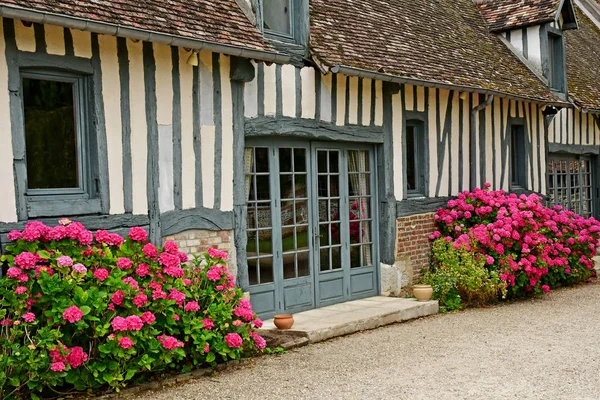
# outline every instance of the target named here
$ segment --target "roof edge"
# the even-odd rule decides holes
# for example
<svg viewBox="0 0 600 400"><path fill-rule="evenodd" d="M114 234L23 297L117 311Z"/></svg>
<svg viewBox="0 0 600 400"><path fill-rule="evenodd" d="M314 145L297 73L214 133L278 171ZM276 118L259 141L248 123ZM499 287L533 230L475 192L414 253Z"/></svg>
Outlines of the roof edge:
<svg viewBox="0 0 600 400"><path fill-rule="evenodd" d="M31 22L54 25L113 36L118 36L136 40L146 41L187 48L195 50L203 50L262 61L278 63L285 63L289 62L290 57L280 53L254 49L185 37L136 28L126 27L121 25L104 22L99 22L76 17L6 5L0 5L0 17L3 17Z"/></svg>
<svg viewBox="0 0 600 400"><path fill-rule="evenodd" d="M458 90L466 92L477 93L488 95L496 95L505 98L530 102L561 107L572 106L571 102L563 101L548 101L527 96L520 96L492 89L488 89L472 86L445 83L405 77L401 77L389 74L371 71L363 69L339 65L335 65L329 69L334 73L341 73L350 76L355 76L403 84L410 84L441 89Z"/></svg>

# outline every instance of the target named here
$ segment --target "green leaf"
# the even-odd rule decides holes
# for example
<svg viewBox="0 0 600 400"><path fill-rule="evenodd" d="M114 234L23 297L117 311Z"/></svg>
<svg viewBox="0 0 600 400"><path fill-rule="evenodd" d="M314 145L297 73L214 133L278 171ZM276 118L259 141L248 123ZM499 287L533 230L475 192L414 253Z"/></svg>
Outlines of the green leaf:
<svg viewBox="0 0 600 400"><path fill-rule="evenodd" d="M40 258L44 259L48 259L50 258L50 254L45 250L41 250L37 253Z"/></svg>
<svg viewBox="0 0 600 400"><path fill-rule="evenodd" d="M29 394L32 400L40 400L39 396L35 395L37 394L31 393Z"/></svg>
<svg viewBox="0 0 600 400"><path fill-rule="evenodd" d="M214 361L215 361L216 357L214 353L212 352L207 353L206 362L210 363Z"/></svg>
<svg viewBox="0 0 600 400"><path fill-rule="evenodd" d="M129 380L134 376L137 371L133 369L129 369L131 370L128 370L125 376L125 380Z"/></svg>
<svg viewBox="0 0 600 400"><path fill-rule="evenodd" d="M110 384L114 379L113 373L109 371L106 371L102 376L103 380L108 383Z"/></svg>
<svg viewBox="0 0 600 400"><path fill-rule="evenodd" d="M91 309L89 306L82 306L81 308L80 306L81 312L82 310L83 315L86 315L90 313Z"/></svg>

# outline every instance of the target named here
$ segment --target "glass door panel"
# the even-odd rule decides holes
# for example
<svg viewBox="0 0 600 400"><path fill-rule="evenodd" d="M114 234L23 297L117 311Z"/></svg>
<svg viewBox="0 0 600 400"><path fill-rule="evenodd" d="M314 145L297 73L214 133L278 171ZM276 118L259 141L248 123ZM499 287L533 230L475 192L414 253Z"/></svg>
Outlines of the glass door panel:
<svg viewBox="0 0 600 400"><path fill-rule="evenodd" d="M363 150L348 150L348 187L350 210L349 216L350 232L350 252L351 268L357 268L373 265L372 248L373 241L372 222L372 213L371 209L372 203L370 152Z"/></svg>
<svg viewBox="0 0 600 400"><path fill-rule="evenodd" d="M245 150L246 164L245 186L248 198L247 203L247 252L249 281L250 285L256 285L274 282L273 259L273 238L271 193L269 157L269 148L249 148Z"/></svg>
<svg viewBox="0 0 600 400"><path fill-rule="evenodd" d="M319 208L318 217L319 239L319 268L321 272L337 270L342 269L341 251L342 243L341 220L342 216L340 212L340 189L341 185L340 180L340 151L332 149L325 149L321 150L317 150L317 187Z"/></svg>
<svg viewBox="0 0 600 400"><path fill-rule="evenodd" d="M310 275L310 248L309 209L307 179L307 150L303 148L279 148L279 171L282 239L283 267L283 279L293 279Z"/></svg>

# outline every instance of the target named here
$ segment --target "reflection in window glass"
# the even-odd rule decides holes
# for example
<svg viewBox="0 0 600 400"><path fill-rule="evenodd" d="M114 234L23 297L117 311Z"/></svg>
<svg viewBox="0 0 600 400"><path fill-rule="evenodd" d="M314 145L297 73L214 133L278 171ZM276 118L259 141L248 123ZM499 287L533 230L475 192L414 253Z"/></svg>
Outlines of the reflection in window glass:
<svg viewBox="0 0 600 400"><path fill-rule="evenodd" d="M263 0L263 7L264 29L272 32L289 36L292 34L291 25L291 0Z"/></svg>
<svg viewBox="0 0 600 400"><path fill-rule="evenodd" d="M77 188L80 186L74 99L74 84L70 83L28 78L24 78L22 84L23 103L24 109L28 189L35 189Z"/></svg>

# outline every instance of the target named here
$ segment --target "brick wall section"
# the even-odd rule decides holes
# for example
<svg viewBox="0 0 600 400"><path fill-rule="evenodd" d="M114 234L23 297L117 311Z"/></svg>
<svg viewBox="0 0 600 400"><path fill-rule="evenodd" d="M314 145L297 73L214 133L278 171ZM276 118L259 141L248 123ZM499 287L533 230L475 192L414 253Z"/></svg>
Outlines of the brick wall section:
<svg viewBox="0 0 600 400"><path fill-rule="evenodd" d="M397 220L396 260L404 261L407 268L408 278L411 283L417 278L420 277L421 269L429 269L431 247L428 236L436 230L434 219L434 213L428 213L399 218Z"/></svg>
<svg viewBox="0 0 600 400"><path fill-rule="evenodd" d="M199 230L188 230L177 234L168 236L163 238L163 242L169 241L173 241L177 243L181 251L187 253L192 260L191 255L205 252L210 248L216 248L220 250L227 251L229 255L228 267L234 275L237 273L234 244L233 243L233 231L229 230L221 231Z"/></svg>

